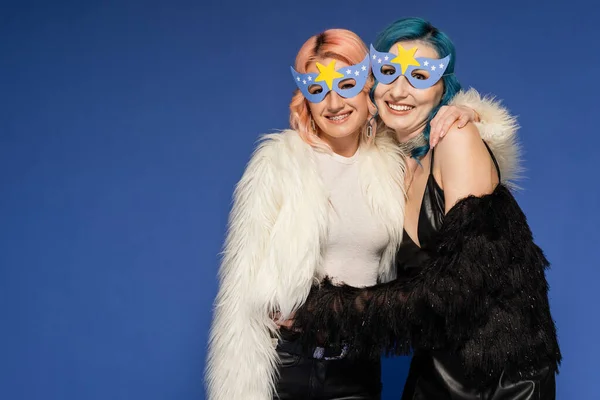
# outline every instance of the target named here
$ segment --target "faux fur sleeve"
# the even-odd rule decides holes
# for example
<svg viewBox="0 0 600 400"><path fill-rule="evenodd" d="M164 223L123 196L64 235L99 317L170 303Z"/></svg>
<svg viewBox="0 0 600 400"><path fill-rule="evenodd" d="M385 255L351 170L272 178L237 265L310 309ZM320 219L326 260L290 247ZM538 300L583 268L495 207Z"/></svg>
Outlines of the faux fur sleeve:
<svg viewBox="0 0 600 400"><path fill-rule="evenodd" d="M379 355L381 351L404 355L413 348L457 348L479 329L490 316L490 309L501 304L530 308L528 297L539 296L542 304L548 291L544 273L548 263L539 247L535 245L525 217L513 196L505 186L499 185L492 194L479 197L472 196L459 201L447 214L437 240L420 274L408 281L396 281L368 288L359 289L346 286L334 286L327 282L320 287L314 287L305 304L295 315L295 325L303 331L303 341L308 345L344 341L349 342L351 351Z"/></svg>
<svg viewBox="0 0 600 400"><path fill-rule="evenodd" d="M207 399L214 400L249 399L267 400L272 398L272 386L276 355L269 331L276 329L269 317L269 300L262 298L261 293L252 289L259 286L256 282L270 246L270 236L280 209L280 198L276 160L276 140L267 138L263 140L253 155L234 193L234 201L230 216L222 263L219 273L220 280L219 291L215 302L214 315L210 333L206 376L207 386Z"/></svg>

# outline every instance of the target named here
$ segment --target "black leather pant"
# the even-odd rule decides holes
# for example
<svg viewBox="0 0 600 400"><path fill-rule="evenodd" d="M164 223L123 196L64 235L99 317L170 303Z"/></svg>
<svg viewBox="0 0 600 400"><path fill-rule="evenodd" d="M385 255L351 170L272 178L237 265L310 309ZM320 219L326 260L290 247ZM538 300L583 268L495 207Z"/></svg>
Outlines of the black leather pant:
<svg viewBox="0 0 600 400"><path fill-rule="evenodd" d="M274 398L284 400L316 399L321 400L381 400L381 367L380 360L367 360L340 358L336 358L341 352L334 349L326 349L324 358L318 359L301 351L298 344L291 338L280 340L277 350L281 363L279 370L280 376L277 385L277 394Z"/></svg>
<svg viewBox="0 0 600 400"><path fill-rule="evenodd" d="M408 378L404 388L402 400L555 400L555 372L548 367L543 368L526 376L511 376L507 373L503 373L497 380L484 389L479 389L465 378L459 361L457 357L442 351L416 351L412 360Z"/></svg>

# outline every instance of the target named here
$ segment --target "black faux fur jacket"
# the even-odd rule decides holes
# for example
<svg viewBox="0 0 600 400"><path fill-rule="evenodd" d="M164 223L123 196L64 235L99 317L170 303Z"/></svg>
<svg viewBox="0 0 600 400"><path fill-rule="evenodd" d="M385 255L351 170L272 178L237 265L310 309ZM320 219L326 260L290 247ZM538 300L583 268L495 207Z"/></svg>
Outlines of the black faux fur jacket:
<svg viewBox="0 0 600 400"><path fill-rule="evenodd" d="M500 184L491 194L480 197L471 196L458 202L447 214L421 273L409 280L400 280L361 289L345 285L335 286L327 281L313 288L304 306L296 312L294 325L302 331L302 340L306 346L347 341L352 354L379 356L382 351L391 354L407 354L414 348L445 349L460 356L466 375L481 383L496 378L504 370L514 373L525 373L547 366L557 371L561 358L554 323L550 314L545 270L549 265L542 251L534 242L524 214L507 188Z"/></svg>

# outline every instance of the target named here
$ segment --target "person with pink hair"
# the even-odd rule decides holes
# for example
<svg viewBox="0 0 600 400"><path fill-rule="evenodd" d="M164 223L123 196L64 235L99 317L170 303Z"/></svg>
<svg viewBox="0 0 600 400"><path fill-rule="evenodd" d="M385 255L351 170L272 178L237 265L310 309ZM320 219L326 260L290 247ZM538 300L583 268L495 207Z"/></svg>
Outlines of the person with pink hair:
<svg viewBox="0 0 600 400"><path fill-rule="evenodd" d="M263 136L235 190L220 274L220 284L210 336L206 376L208 400L255 400L308 398L323 399L379 399L381 390L379 360L346 359L348 349L342 346L314 347L307 352L300 347L294 332L283 325L305 301L313 284L328 276L359 288L395 279L394 259L402 240L405 197L405 153L394 137L377 135L375 121L376 109L369 99L369 92L373 84L367 47L355 33L341 29L330 29L308 39L301 48L291 71L297 88L290 105L290 129ZM467 108L451 102L433 125L439 129L430 137L434 143L447 127L458 120L461 126L478 119L477 102L471 102ZM489 120L479 126L481 132L492 124L499 130L497 121ZM510 130L513 126L499 127Z"/></svg>

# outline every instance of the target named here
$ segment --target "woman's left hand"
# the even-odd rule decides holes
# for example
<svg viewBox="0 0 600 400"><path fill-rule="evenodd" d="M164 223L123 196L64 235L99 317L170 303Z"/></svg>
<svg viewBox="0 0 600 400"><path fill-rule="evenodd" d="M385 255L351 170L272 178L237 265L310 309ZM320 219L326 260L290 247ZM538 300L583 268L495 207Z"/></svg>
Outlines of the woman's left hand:
<svg viewBox="0 0 600 400"><path fill-rule="evenodd" d="M281 327L288 329L292 329L294 322L294 313L291 314L289 318L285 320L281 320L279 312L276 312L271 318L276 324L278 329L283 328Z"/></svg>
<svg viewBox="0 0 600 400"><path fill-rule="evenodd" d="M443 138L453 124L457 121L459 121L458 128L463 128L468 122L478 122L481 120L475 110L465 106L453 106L442 106L431 122L430 139L430 147L434 148L441 138Z"/></svg>

